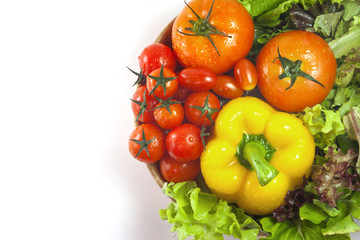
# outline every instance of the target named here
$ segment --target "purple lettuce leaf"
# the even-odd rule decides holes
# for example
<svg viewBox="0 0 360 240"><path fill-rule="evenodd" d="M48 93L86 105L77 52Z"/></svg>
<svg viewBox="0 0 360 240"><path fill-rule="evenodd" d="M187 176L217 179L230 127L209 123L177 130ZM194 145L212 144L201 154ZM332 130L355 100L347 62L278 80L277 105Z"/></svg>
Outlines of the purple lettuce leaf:
<svg viewBox="0 0 360 240"><path fill-rule="evenodd" d="M360 178L357 174L352 171L356 161L357 155L353 149L349 149L347 153L345 154L340 151L337 153L333 147L329 146L328 151L325 157L328 161L322 165L314 165L312 170L311 177L316 186L315 188L317 192L320 196L320 201L328 203L330 207L336 207L336 202L344 193L346 189L355 190L360 190Z"/></svg>
<svg viewBox="0 0 360 240"><path fill-rule="evenodd" d="M278 222L283 222L286 220L290 220L294 219L299 216L299 208L303 206L304 204L312 202L314 195L312 194L305 193L304 189L307 184L307 180L304 176L303 180L303 184L294 190L292 191L288 191L284 199L287 205L281 206L273 211L273 216L277 221Z"/></svg>

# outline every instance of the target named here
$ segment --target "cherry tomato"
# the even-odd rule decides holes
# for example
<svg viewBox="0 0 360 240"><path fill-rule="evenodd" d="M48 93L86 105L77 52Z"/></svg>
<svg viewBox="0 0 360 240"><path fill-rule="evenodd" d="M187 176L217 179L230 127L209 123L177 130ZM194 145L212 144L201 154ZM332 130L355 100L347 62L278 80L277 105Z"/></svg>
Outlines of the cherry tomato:
<svg viewBox="0 0 360 240"><path fill-rule="evenodd" d="M179 84L186 88L191 90L192 91L208 91L212 89L216 84L217 80L217 77L215 73L211 70L205 67L190 67L184 69L179 73L178 78Z"/></svg>
<svg viewBox="0 0 360 240"><path fill-rule="evenodd" d="M155 110L154 111L154 116L156 121L158 125L164 129L170 129L174 128L178 126L183 122L184 116L184 109L182 105L178 102L174 100L169 100L171 101L166 101L164 104L160 103L157 105Z"/></svg>
<svg viewBox="0 0 360 240"><path fill-rule="evenodd" d="M333 86L335 80L337 65L333 52L324 39L314 33L299 30L297 31L290 31L282 33L270 40L261 50L257 58L256 66L259 76L258 87L265 99L273 106L281 110L289 112L296 112L301 111L307 107L311 107L323 101L329 93Z"/></svg>
<svg viewBox="0 0 360 240"><path fill-rule="evenodd" d="M129 151L133 156L133 157L142 162L147 163L152 163L157 161L161 159L165 152L165 134L161 128L153 124L142 124L133 130L130 135L129 144Z"/></svg>
<svg viewBox="0 0 360 240"><path fill-rule="evenodd" d="M246 9L236 0L192 0L184 8L176 18L172 30L172 44L173 50L180 64L184 67L193 67L200 66L209 68L217 75L222 74L232 69L237 60L246 56L250 50L253 42L254 34L254 25L252 19ZM200 35L192 36L195 32L188 29L195 27L196 31L202 34L208 34L210 37L198 36ZM215 34L210 32L215 28L220 32ZM196 14L202 19L197 18Z"/></svg>
<svg viewBox="0 0 360 240"><path fill-rule="evenodd" d="M200 160L198 159L188 162L181 162L177 161L172 158L167 154L166 154L160 159L159 164L159 168L162 175L164 179L168 182L173 182L175 183L187 181L192 181L196 179L200 172Z"/></svg>
<svg viewBox="0 0 360 240"><path fill-rule="evenodd" d="M243 96L244 90L240 88L233 77L226 75L220 75L218 76L217 77L217 82L216 86L212 89L215 94L221 97L229 99L232 99Z"/></svg>
<svg viewBox="0 0 360 240"><path fill-rule="evenodd" d="M176 92L178 88L178 82L177 75L172 70L165 67L161 67L161 68L156 69L150 73L147 77L146 85L150 95L151 94L152 94L161 99L165 100L173 96Z"/></svg>
<svg viewBox="0 0 360 240"><path fill-rule="evenodd" d="M187 162L195 160L199 158L203 150L203 144L201 138L201 130L197 127L191 124L185 124L180 125L172 130L167 134L165 142L167 151L170 156L177 161L183 162Z"/></svg>
<svg viewBox="0 0 360 240"><path fill-rule="evenodd" d="M132 97L131 107L134 114L137 120L143 123L152 123L155 121L152 108L153 109L154 109L158 103L158 102L153 96L149 95L147 89L145 85L143 85L136 89L136 90ZM144 98L145 95L145 100Z"/></svg>
<svg viewBox="0 0 360 240"><path fill-rule="evenodd" d="M170 48L164 44L160 43L153 43L145 48L142 52L139 57L139 63L140 69L142 69L144 75L148 75L149 74L156 69L160 68L163 65L168 68L174 71L175 71L176 65L176 61L175 56L171 48Z"/></svg>
<svg viewBox="0 0 360 240"><path fill-rule="evenodd" d="M210 125L215 121L217 117L221 107L220 102L216 95L210 92L195 92L190 94L186 100L184 104L185 116L188 121L193 124L199 127L205 126L206 127Z"/></svg>
<svg viewBox="0 0 360 240"><path fill-rule="evenodd" d="M188 96L192 93L192 91L188 89L183 87L179 84L178 87L178 89L176 93L174 94L173 99L180 101L185 101Z"/></svg>
<svg viewBox="0 0 360 240"><path fill-rule="evenodd" d="M244 90L248 91L253 89L256 87L258 80L256 68L252 62L245 58L243 58L236 62L236 63L234 67L234 75L236 83Z"/></svg>

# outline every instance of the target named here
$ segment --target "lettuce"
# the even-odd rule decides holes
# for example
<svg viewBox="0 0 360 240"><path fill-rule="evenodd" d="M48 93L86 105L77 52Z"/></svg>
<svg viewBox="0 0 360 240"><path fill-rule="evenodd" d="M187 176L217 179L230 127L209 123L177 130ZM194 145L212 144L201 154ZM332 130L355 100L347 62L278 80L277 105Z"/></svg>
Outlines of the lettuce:
<svg viewBox="0 0 360 240"><path fill-rule="evenodd" d="M215 195L203 192L197 186L195 182L184 182L176 184L170 183L166 183L163 188L163 193L175 200L169 204L168 209L161 209L159 213L161 218L173 224L171 231L176 231L180 240L184 240L189 236L193 236L195 240L205 239L204 240L210 239L219 240L223 239L223 234L232 236L237 239L256 240L259 233L260 227L253 219L245 214L243 210L227 203L226 200L218 199Z"/></svg>
<svg viewBox="0 0 360 240"><path fill-rule="evenodd" d="M354 218L360 219L360 192L355 191L346 198L339 201L337 208L332 208L316 199L312 203L308 203L301 207L299 212L300 218L295 221L291 221L277 222L273 217L265 217L260 220L263 229L270 234L264 240L286 240L290 239L295 240L351 240L349 233L360 231L360 227L354 220Z"/></svg>
<svg viewBox="0 0 360 240"><path fill-rule="evenodd" d="M330 146L326 155L327 162L321 165L314 165L312 169L311 177L317 193L320 197L320 202L326 202L331 207L336 207L337 200L348 192L348 190L360 190L360 177L356 174L351 171L356 161L357 155L352 148L346 153L342 153L341 151L337 152Z"/></svg>
<svg viewBox="0 0 360 240"><path fill-rule="evenodd" d="M283 13L285 13L288 9L288 8L284 6L289 6L295 4L300 4L306 9L307 9L317 2L322 3L325 1L321 0L269 0L238 0L248 11L252 17L256 17L261 15L265 13L269 15L278 16L278 17Z"/></svg>
<svg viewBox="0 0 360 240"><path fill-rule="evenodd" d="M353 107L348 114L344 117L343 121L345 126L348 137L352 140L356 140L359 147L360 141L360 109L356 107ZM355 169L358 175L360 175L360 154L358 154L358 158L355 167Z"/></svg>
<svg viewBox="0 0 360 240"><path fill-rule="evenodd" d="M320 103L311 108L307 108L302 112L295 115L303 120L303 121L308 128L310 132L314 137L315 143L320 149L325 149L329 146L334 145L337 136L345 133L345 128L341 120L340 113L339 111L335 111L328 109L324 109Z"/></svg>
<svg viewBox="0 0 360 240"><path fill-rule="evenodd" d="M328 205L316 200L312 203L305 204L300 210L300 216L302 221L309 221L313 223L321 226L321 233L328 236L339 235L360 231L360 227L354 220L354 218L360 219L360 191L354 191L347 197L338 201L337 208L333 207L329 207Z"/></svg>
<svg viewBox="0 0 360 240"><path fill-rule="evenodd" d="M304 220L300 222L293 221L277 222L271 217L264 217L260 222L264 230L270 233L264 240L315 240L351 240L349 234L335 235L323 235L321 231L325 224L315 224L310 221Z"/></svg>

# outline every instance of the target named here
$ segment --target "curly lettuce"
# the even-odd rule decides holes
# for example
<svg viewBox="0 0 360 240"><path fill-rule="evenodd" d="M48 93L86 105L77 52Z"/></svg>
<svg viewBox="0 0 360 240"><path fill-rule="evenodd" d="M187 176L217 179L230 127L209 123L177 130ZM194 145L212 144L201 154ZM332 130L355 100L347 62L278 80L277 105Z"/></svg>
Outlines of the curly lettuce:
<svg viewBox="0 0 360 240"><path fill-rule="evenodd" d="M203 192L197 186L195 182L184 182L176 184L170 183L166 183L163 188L163 193L175 200L165 209L161 209L159 213L161 218L172 224L172 231L176 231L180 240L184 240L189 236L193 236L195 240L206 239L222 240L224 234L232 236L237 239L256 240L259 233L260 227L253 219L245 214L243 210L227 203L226 201L218 198L213 194Z"/></svg>

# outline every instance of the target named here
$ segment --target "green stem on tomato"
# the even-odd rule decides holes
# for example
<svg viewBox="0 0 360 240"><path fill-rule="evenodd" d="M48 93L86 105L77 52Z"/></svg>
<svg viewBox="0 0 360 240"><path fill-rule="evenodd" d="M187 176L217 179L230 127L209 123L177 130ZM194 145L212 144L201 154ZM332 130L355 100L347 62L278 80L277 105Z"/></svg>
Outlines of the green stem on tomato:
<svg viewBox="0 0 360 240"><path fill-rule="evenodd" d="M194 20L189 20L189 22L192 26L193 27L188 27L184 29L194 33L186 33L179 30L176 30L180 33L189 36L203 36L207 38L213 46L215 49L218 55L220 56L220 54L216 46L211 37L212 34L217 34L225 36L231 38L231 36L227 35L216 28L212 25L210 24L209 20L213 7L215 0L213 0L211 7L206 17L202 18L191 8L189 4L185 1L186 6L193 12L197 19L196 21Z"/></svg>

